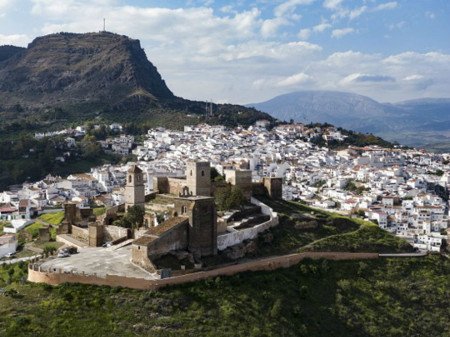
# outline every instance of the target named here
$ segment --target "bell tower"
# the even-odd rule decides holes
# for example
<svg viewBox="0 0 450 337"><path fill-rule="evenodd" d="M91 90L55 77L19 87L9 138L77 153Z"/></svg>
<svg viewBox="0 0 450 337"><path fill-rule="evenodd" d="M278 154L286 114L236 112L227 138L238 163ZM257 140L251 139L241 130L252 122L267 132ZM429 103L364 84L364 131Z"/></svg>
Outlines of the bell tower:
<svg viewBox="0 0 450 337"><path fill-rule="evenodd" d="M143 171L136 165L132 165L127 172L127 178L125 189L125 209L128 210L128 208L137 205L143 208L145 207L145 188L143 176Z"/></svg>

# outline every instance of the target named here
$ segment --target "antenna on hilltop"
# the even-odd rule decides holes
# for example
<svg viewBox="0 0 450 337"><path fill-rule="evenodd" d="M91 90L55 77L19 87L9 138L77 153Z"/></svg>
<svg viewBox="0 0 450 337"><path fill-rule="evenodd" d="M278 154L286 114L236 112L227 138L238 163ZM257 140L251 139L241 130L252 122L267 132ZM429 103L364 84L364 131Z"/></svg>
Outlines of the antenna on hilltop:
<svg viewBox="0 0 450 337"><path fill-rule="evenodd" d="M107 19L103 18L103 32L106 32L106 20Z"/></svg>

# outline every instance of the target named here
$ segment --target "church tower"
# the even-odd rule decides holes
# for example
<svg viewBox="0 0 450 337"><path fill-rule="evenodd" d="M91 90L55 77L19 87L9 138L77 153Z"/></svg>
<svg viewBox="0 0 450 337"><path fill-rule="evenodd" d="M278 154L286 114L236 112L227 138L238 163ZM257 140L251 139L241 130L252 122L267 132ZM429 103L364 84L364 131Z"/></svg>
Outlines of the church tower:
<svg viewBox="0 0 450 337"><path fill-rule="evenodd" d="M132 165L127 172L127 178L125 189L125 209L128 210L128 208L137 205L143 208L145 207L145 188L143 176L143 171L136 165Z"/></svg>
<svg viewBox="0 0 450 337"><path fill-rule="evenodd" d="M195 196L211 196L211 183L210 172L211 170L209 162L198 162L192 161L187 163L186 172L186 180L187 186L190 192Z"/></svg>

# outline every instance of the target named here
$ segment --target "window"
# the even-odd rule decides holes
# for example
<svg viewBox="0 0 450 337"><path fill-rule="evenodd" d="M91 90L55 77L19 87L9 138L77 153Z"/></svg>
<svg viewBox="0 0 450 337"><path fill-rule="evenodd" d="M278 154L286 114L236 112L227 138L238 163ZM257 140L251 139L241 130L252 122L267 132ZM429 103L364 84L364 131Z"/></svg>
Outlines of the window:
<svg viewBox="0 0 450 337"><path fill-rule="evenodd" d="M190 176L192 176L193 175L193 171L191 170L190 172Z"/></svg>
<svg viewBox="0 0 450 337"><path fill-rule="evenodd" d="M183 204L181 211L182 214L186 214L187 212L187 207L184 205Z"/></svg>
<svg viewBox="0 0 450 337"><path fill-rule="evenodd" d="M202 169L201 174L202 177L203 175L204 177L205 173Z"/></svg>
<svg viewBox="0 0 450 337"><path fill-rule="evenodd" d="M132 177L133 176L129 175L129 183L133 182L132 181Z"/></svg>

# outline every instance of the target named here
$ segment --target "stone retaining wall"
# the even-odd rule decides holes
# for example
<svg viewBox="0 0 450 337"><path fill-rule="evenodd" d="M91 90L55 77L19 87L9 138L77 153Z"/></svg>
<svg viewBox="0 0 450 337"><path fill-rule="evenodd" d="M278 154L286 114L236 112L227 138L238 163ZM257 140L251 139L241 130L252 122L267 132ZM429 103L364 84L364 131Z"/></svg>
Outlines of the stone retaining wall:
<svg viewBox="0 0 450 337"><path fill-rule="evenodd" d="M167 286L193 282L219 276L229 276L248 271L269 271L281 268L287 268L297 264L302 260L306 258L317 259L344 260L377 259L378 253L355 253L333 252L306 252L262 259L215 269L207 271L202 271L175 277L154 280L133 278L123 276L111 275L102 276L67 273L58 270L53 272L48 272L40 271L39 266L34 264L29 264L28 277L28 281L38 283L46 283L52 285L57 285L65 283L77 283L86 284L103 285L115 287L119 286L129 288L145 290L155 290Z"/></svg>

